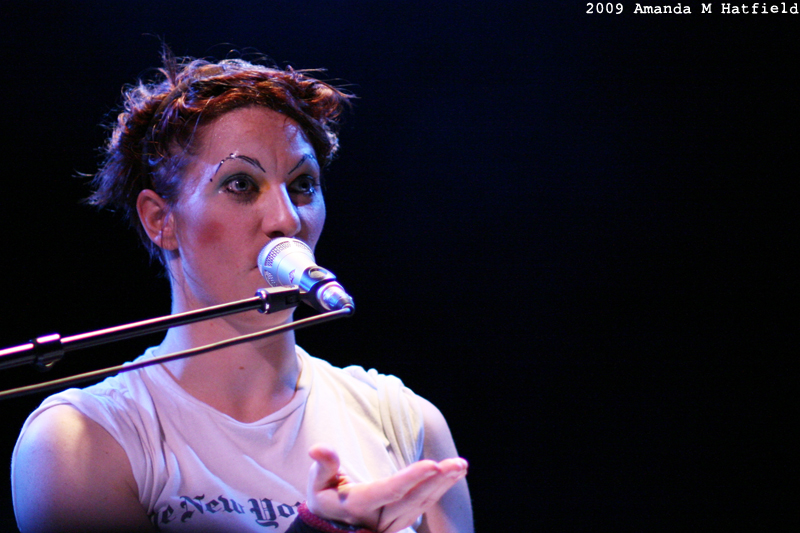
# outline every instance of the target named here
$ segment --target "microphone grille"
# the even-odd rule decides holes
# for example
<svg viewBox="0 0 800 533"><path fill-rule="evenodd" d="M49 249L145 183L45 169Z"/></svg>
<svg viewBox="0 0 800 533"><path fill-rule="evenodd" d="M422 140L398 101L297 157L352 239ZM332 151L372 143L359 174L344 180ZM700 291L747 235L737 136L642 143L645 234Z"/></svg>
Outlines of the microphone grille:
<svg viewBox="0 0 800 533"><path fill-rule="evenodd" d="M275 259L282 251L291 246L291 241L287 240L282 240L282 241L271 247L268 244L268 252L265 257L264 256L260 262L264 269L271 270Z"/></svg>
<svg viewBox="0 0 800 533"><path fill-rule="evenodd" d="M276 287L283 285L279 278L279 274L277 269L280 258L284 252L299 251L308 256L313 262L313 253L308 245L297 239L283 237L271 240L261 251L258 258L258 265L262 275L271 286Z"/></svg>

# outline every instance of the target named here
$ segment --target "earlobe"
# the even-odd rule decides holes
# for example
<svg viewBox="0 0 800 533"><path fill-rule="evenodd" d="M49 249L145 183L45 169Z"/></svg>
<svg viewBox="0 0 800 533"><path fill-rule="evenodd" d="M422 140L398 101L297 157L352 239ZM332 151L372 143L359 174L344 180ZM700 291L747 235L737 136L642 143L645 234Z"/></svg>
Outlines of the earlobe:
<svg viewBox="0 0 800 533"><path fill-rule="evenodd" d="M173 250L178 246L174 234L174 219L167 201L151 189L144 189L139 194L137 201L137 210L140 221L145 231L153 243L165 250Z"/></svg>

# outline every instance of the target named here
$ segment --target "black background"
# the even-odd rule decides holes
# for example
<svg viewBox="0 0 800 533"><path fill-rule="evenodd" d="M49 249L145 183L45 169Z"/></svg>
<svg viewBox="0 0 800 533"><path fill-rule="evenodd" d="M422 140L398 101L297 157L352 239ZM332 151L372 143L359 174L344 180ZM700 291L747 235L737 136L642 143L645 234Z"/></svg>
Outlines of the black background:
<svg viewBox="0 0 800 533"><path fill-rule="evenodd" d="M708 15L693 1L691 15L636 15L631 1L620 15L588 14L586 2L373 2L367 1L143 2L30 2L0 7L3 49L0 119L2 123L2 347L47 333L71 334L168 313L168 286L122 221L80 204L89 191L77 172L94 172L104 132L98 125L119 102L120 89L158 63L159 35L180 55L225 57L231 49L256 50L295 68L324 67L360 97L342 129L342 154L327 174L328 223L316 255L357 298L356 316L299 333L300 345L338 365L359 364L397 375L444 411L461 454L468 458L476 526L479 531L707 529L754 529L797 518L797 477L788 432L796 425L797 267L797 60L799 15L722 15L717 1ZM26 367L3 371L0 382L7 387L124 362L158 341L158 336L72 355L47 376ZM9 458L20 425L44 395L3 402L2 456ZM0 526L14 527L8 482L0 490Z"/></svg>

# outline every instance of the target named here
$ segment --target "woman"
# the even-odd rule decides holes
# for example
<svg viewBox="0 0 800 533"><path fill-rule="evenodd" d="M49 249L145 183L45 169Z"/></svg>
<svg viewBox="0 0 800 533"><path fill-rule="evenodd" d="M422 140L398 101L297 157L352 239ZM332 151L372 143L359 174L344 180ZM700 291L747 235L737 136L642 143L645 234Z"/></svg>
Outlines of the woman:
<svg viewBox="0 0 800 533"><path fill-rule="evenodd" d="M394 531L472 532L465 460L458 458L446 421L434 406L410 392L395 378L357 368L337 369L297 348L292 332L286 334L120 375L83 390L72 389L48 398L26 422L14 452L11 475L15 510L21 531L244 531L269 529L275 531ZM336 121L349 96L301 72L263 67L239 60L178 62L167 56L162 81L127 89L124 106L107 145L105 162L95 179L94 204L120 209L133 223L151 253L162 261L170 278L173 314L252 296L264 283L256 264L257 253L273 238L294 236L314 248L326 217L320 175L337 150ZM175 352L292 321L291 310L271 314L245 313L170 329L161 345L146 351L142 359Z"/></svg>

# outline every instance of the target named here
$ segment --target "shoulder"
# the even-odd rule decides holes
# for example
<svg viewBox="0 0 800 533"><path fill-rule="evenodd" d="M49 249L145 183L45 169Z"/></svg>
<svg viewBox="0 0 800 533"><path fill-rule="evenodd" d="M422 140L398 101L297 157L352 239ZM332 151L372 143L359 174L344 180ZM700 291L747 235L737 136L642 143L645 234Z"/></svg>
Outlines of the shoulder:
<svg viewBox="0 0 800 533"><path fill-rule="evenodd" d="M360 366L350 366L343 368L337 368L322 360L305 355L314 369L314 388L319 395L326 390L331 392L330 398L342 399L351 414L355 414L372 425L385 436L398 467L402 468L422 458L423 416L420 402L421 398L403 384L401 380L395 376L381 373L374 369L366 370Z"/></svg>
<svg viewBox="0 0 800 533"><path fill-rule="evenodd" d="M448 458L457 456L456 449L450 430L445 418L439 409L429 401L420 397L420 404L422 413L424 430L423 455L424 459L431 459L439 461Z"/></svg>
<svg viewBox="0 0 800 533"><path fill-rule="evenodd" d="M385 376L374 370L366 370L360 366L348 366L343 368L333 365L327 361L307 354L298 347L298 351L301 355L304 366L304 375L306 364L313 378L313 387L317 389L327 387L341 392L343 391L361 401L374 404L376 400L375 396L384 385L386 378L391 376ZM306 376L301 375L301 383Z"/></svg>
<svg viewBox="0 0 800 533"><path fill-rule="evenodd" d="M12 487L18 523L22 531L40 531L80 529L147 530L150 526L144 511L139 503L135 481L126 454L116 440L101 426L70 405L56 405L38 413L30 422L21 436L16 449L12 471Z"/></svg>

